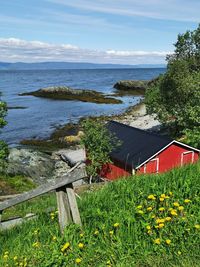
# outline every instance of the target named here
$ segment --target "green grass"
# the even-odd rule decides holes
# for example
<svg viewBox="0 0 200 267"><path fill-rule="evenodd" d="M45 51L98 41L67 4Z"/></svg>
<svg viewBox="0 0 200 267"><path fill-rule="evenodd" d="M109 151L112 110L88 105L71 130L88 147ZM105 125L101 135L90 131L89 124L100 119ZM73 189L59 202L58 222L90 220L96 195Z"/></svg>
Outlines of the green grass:
<svg viewBox="0 0 200 267"><path fill-rule="evenodd" d="M30 190L34 188L35 188L35 184L28 178L20 175L11 176L4 174L0 174L0 194L2 195L15 194Z"/></svg>
<svg viewBox="0 0 200 267"><path fill-rule="evenodd" d="M199 207L200 195L200 163L192 166L187 166L162 175L154 175L136 176L110 183L97 192L85 193L78 202L83 225L82 229L74 225L67 227L63 236L60 235L57 217L57 213L49 214L40 212L39 218L35 220L8 231L1 232L0 239L0 255L2 255L0 266L15 266L13 257L17 256L16 264L23 266L62 266L111 266L121 267L138 266L200 266L200 258L199 254L200 244L200 211ZM172 221L164 222L164 227L157 228L156 219L170 217ZM42 199L37 201L39 206L44 208L49 203ZM177 216L171 215L169 208L177 209ZM180 210L172 204L176 202L185 209ZM156 195L155 200L148 200L148 195ZM63 245L69 241L69 247L64 249ZM161 194L169 196L162 201ZM83 248L79 248L78 243L84 244ZM165 211L159 211L159 207L164 207ZM169 245L165 243L168 238L171 242ZM185 203L184 199L189 199L190 203ZM147 207L152 207L152 211L147 211ZM76 259L81 259L81 263L76 263ZM160 245L154 242L159 239ZM148 234L148 226L152 227Z"/></svg>

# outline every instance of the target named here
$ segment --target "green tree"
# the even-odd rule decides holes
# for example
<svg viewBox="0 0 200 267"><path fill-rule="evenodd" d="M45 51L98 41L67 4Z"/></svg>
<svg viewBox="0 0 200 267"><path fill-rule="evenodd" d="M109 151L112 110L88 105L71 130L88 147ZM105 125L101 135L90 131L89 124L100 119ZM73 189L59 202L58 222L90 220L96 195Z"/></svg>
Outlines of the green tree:
<svg viewBox="0 0 200 267"><path fill-rule="evenodd" d="M2 170L5 166L6 159L8 155L8 147L6 143L2 140L0 140L0 169ZM5 102L1 101L1 98L0 101L0 128L2 128L8 123L5 121L5 117L7 113L7 106Z"/></svg>
<svg viewBox="0 0 200 267"><path fill-rule="evenodd" d="M186 135L186 141L192 145L199 147L200 145L200 26L192 32L188 31L184 34L178 35L178 39L175 45L175 50L174 54L167 57L168 64L166 73L163 75L146 91L145 100L148 112L157 114L157 118L166 126L169 128L172 135L177 137L178 136Z"/></svg>
<svg viewBox="0 0 200 267"><path fill-rule="evenodd" d="M93 179L99 176L99 173L103 166L107 164L112 162L110 158L110 154L113 149L117 148L120 144L119 140L112 134L110 133L103 123L97 120L87 119L83 121L82 126L84 134L81 138L81 142L84 146L86 150L87 159L90 163L86 165L86 170L89 177L89 182L91 183Z"/></svg>

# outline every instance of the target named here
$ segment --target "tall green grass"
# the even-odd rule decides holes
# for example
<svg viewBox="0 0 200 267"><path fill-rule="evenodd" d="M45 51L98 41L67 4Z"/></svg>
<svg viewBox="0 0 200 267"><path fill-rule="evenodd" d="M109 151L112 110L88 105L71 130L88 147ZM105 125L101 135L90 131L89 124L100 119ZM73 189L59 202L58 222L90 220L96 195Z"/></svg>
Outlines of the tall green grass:
<svg viewBox="0 0 200 267"><path fill-rule="evenodd" d="M98 191L85 193L78 202L83 225L82 229L74 225L67 227L63 236L60 235L56 212L49 214L41 213L38 219L11 230L0 233L0 255L2 255L0 266L26 266L101 266L168 266L200 266L200 258L199 254L200 244L200 211L199 207L200 197L200 164L183 167L161 175L135 176L110 183ZM165 221L161 228L155 220L170 217L171 221ZM147 198L151 195L155 195L155 201ZM170 208L176 211L177 215L172 215ZM163 201L161 194L166 194ZM165 211L158 211L162 207ZM190 201L185 203L186 198ZM148 210L152 206L152 211Z"/></svg>

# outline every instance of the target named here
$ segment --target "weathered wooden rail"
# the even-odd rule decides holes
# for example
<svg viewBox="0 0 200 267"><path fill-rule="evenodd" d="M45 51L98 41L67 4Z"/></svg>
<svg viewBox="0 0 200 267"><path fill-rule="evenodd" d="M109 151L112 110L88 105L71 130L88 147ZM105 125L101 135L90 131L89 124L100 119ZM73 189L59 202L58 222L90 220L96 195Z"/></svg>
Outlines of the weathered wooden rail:
<svg viewBox="0 0 200 267"><path fill-rule="evenodd" d="M24 193L11 199L9 199L0 203L0 225L1 223L1 217L4 210L8 208L16 205L31 199L42 195L51 191L55 190L56 192L58 211L58 215L61 233L67 225L71 223L75 223L81 225L81 220L76 200L76 197L73 188L73 182L77 181L86 177L85 169L79 168L82 163L78 163L76 166L69 170L67 174L61 178L50 181L42 185L37 188L30 191Z"/></svg>

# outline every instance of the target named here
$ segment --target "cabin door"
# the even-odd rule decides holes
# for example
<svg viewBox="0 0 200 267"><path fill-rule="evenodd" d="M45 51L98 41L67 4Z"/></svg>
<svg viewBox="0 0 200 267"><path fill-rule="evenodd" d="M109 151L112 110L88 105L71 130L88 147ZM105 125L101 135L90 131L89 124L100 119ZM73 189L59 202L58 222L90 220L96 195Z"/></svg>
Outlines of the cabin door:
<svg viewBox="0 0 200 267"><path fill-rule="evenodd" d="M192 163L194 162L194 151L186 151L188 152L183 152L181 155L181 166L185 164Z"/></svg>
<svg viewBox="0 0 200 267"><path fill-rule="evenodd" d="M144 173L158 173L159 169L159 158L154 158L156 159L153 159L148 162L144 165Z"/></svg>

